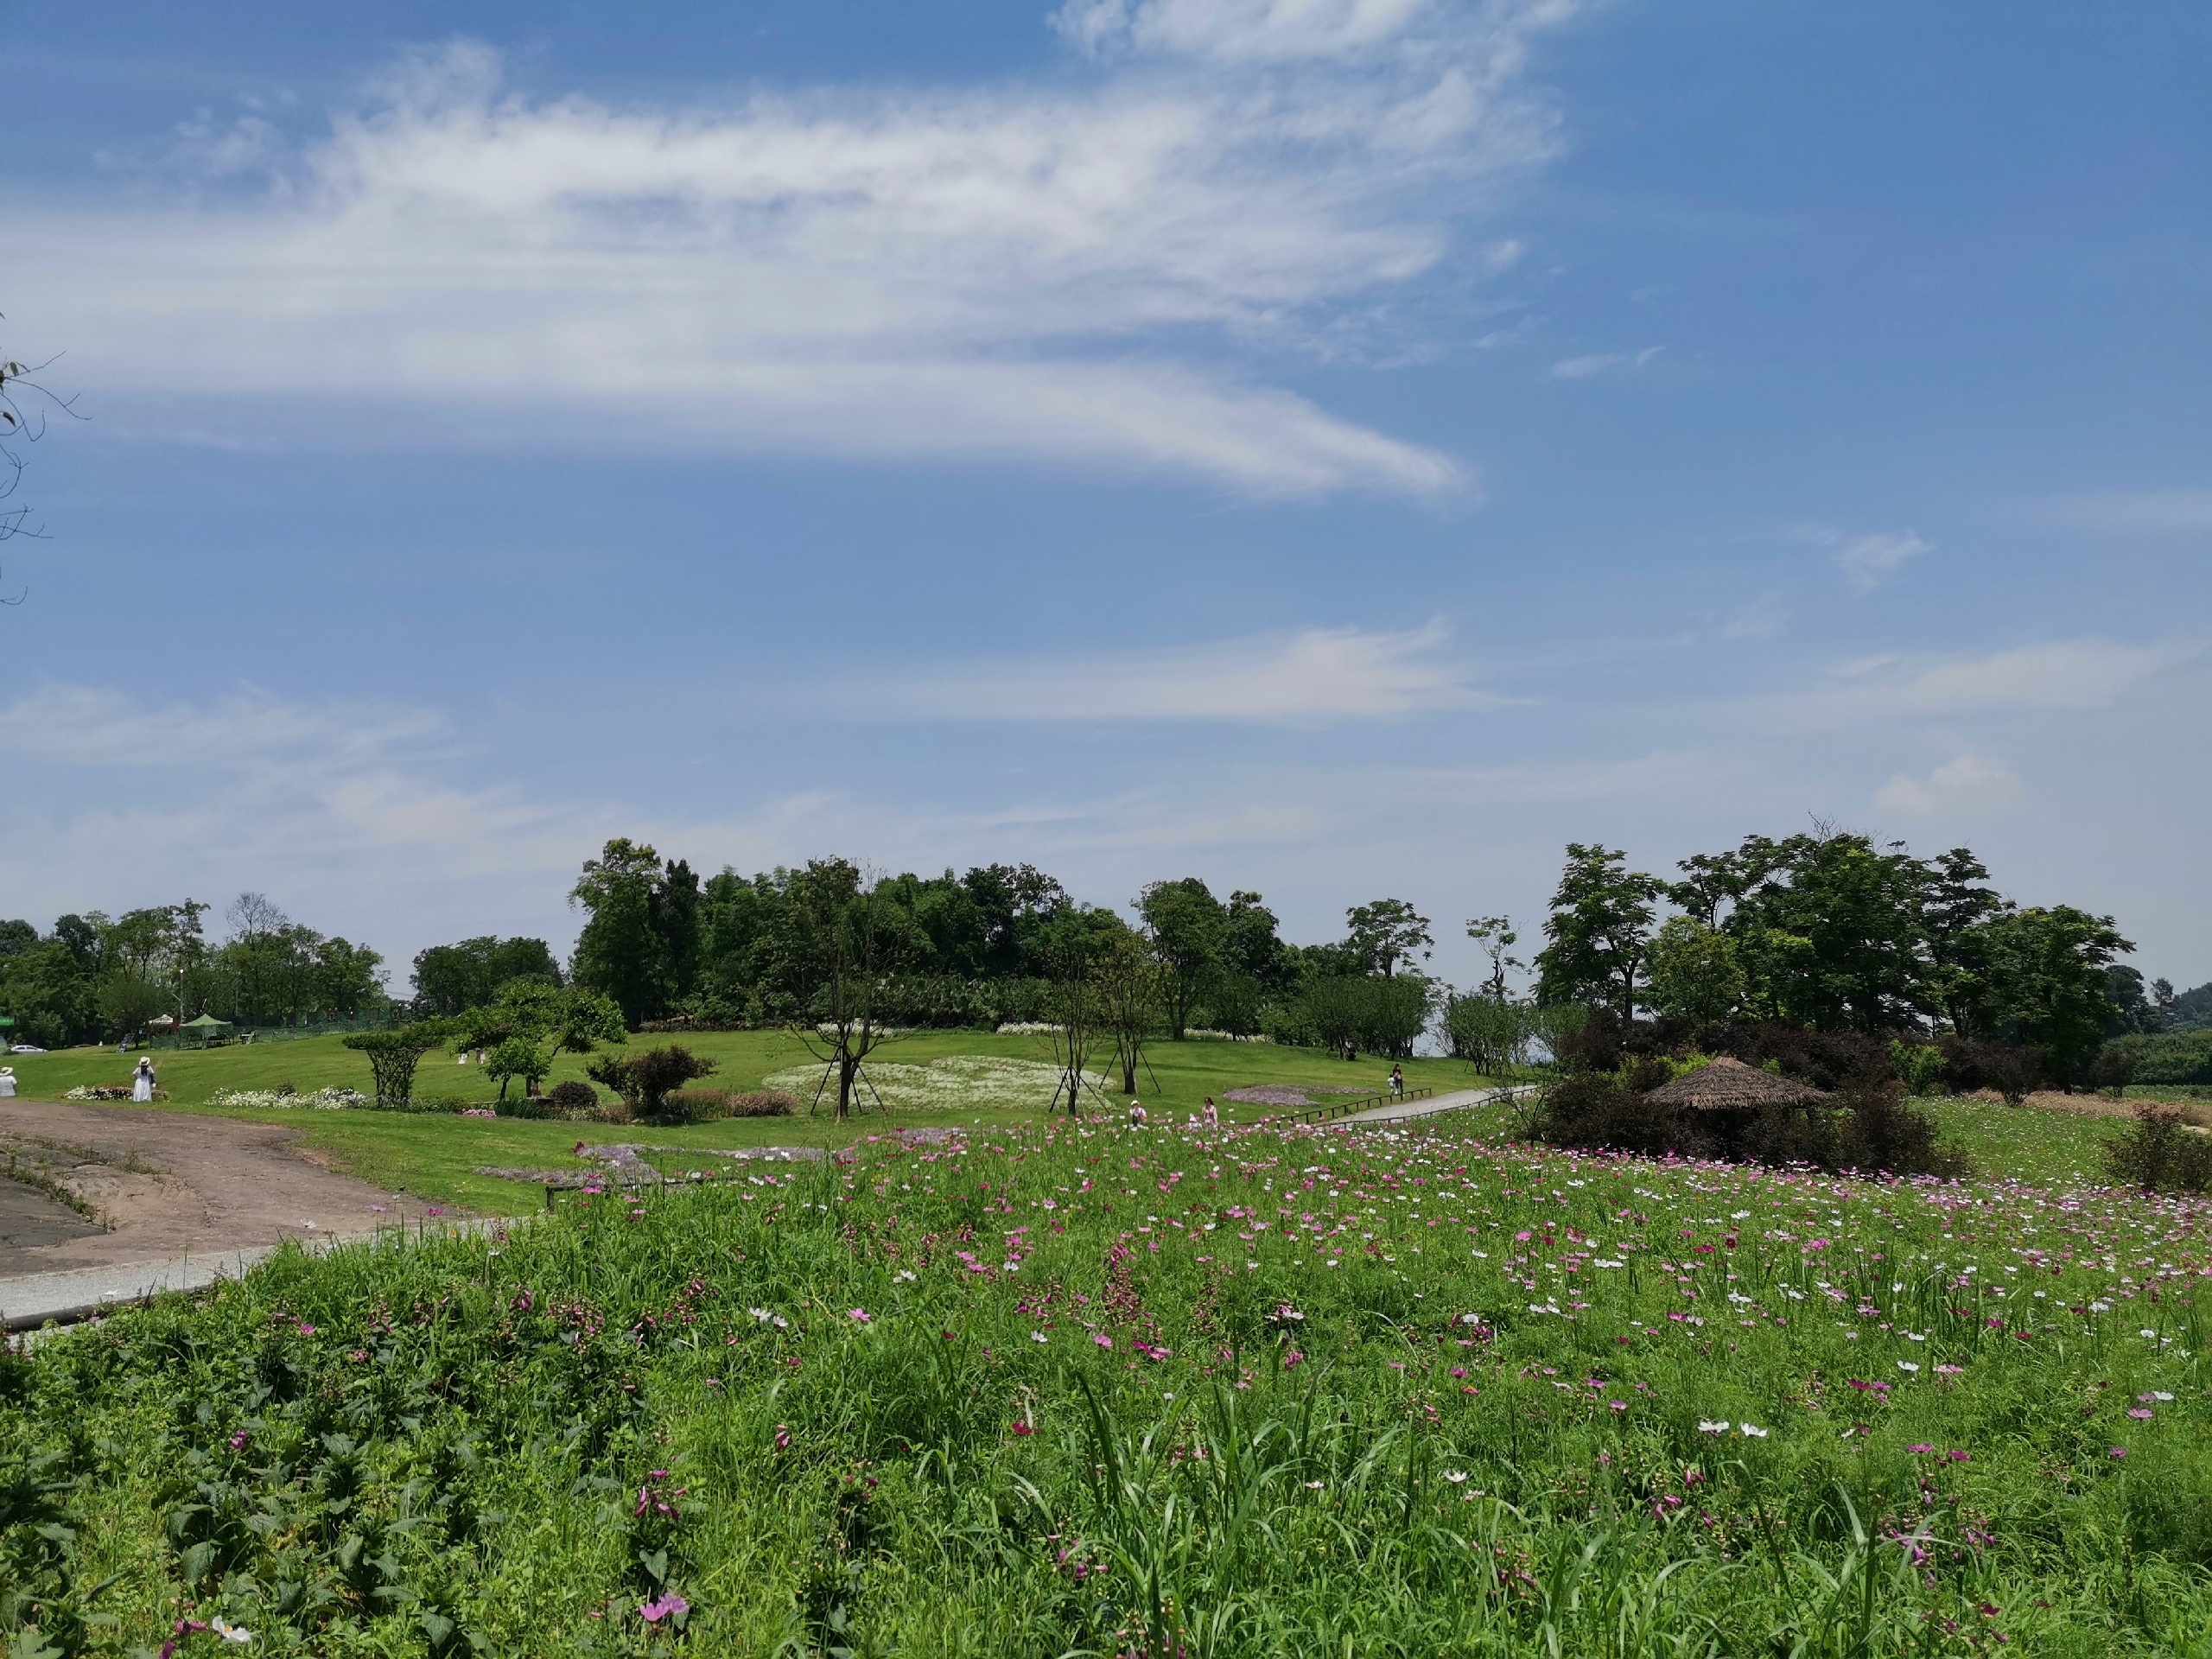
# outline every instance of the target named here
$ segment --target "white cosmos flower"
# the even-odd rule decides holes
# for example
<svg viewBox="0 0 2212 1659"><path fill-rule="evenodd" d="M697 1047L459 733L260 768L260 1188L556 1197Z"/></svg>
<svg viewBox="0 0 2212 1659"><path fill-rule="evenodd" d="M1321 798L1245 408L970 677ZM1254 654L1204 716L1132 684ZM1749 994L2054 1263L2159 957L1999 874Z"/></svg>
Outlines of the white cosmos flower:
<svg viewBox="0 0 2212 1659"><path fill-rule="evenodd" d="M1766 1428L1758 1427L1748 1422L1741 1422L1738 1426L1745 1434L1751 1437L1763 1439L1768 1437L1770 1431Z"/></svg>
<svg viewBox="0 0 2212 1659"><path fill-rule="evenodd" d="M1923 1368L1916 1363L1905 1360L1900 1360L1897 1362L1897 1369L1909 1373L1916 1373Z"/></svg>
<svg viewBox="0 0 2212 1659"><path fill-rule="evenodd" d="M1465 1471L1458 1470L1448 1470L1442 1472L1446 1481L1456 1484L1464 1483L1468 1478Z"/></svg>
<svg viewBox="0 0 2212 1659"><path fill-rule="evenodd" d="M1710 1421L1701 1420L1698 1425L1700 1432L1711 1434L1722 1434L1728 1432L1730 1425L1727 1420Z"/></svg>

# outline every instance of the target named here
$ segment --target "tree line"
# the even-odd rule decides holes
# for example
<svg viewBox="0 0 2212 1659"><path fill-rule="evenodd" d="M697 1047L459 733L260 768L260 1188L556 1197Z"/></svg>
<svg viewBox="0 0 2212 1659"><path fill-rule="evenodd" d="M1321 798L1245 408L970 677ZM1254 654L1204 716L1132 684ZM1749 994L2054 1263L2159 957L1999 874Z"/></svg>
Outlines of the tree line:
<svg viewBox="0 0 2212 1659"><path fill-rule="evenodd" d="M995 864L937 875L870 875L849 860L830 858L747 876L728 868L702 881L687 861L620 838L585 864L569 897L586 914L570 967L573 982L610 998L633 1027L669 1023L703 1027L778 1025L804 1018L842 970L840 938L864 939L870 973L881 982L885 1015L906 1025L963 1026L1055 1021L1071 963L1102 963L1134 953L1147 965L1147 1007L1171 1040L1197 1028L1407 1052L1430 1021L1437 988L1417 967L1434 946L1429 922L1404 900L1384 899L1349 909L1344 938L1310 947L1287 944L1262 893L1237 889L1220 898L1198 876L1151 882L1132 900L1130 916L1076 899L1058 880L1029 865ZM417 988L448 971L450 959L429 951L418 963Z"/></svg>
<svg viewBox="0 0 2212 1659"><path fill-rule="evenodd" d="M543 938L480 937L430 948L415 957L410 1000L389 1000L378 953L294 923L260 893L240 894L219 943L206 938L204 903L61 918L47 936L23 922L0 923L0 1010L16 1020L12 1036L47 1046L142 1031L161 1015L263 1025L368 1016L419 1021L519 1007L510 987L589 994L628 1030L835 1025L862 997L870 1027L1065 1027L1076 980L1090 1008L1119 1007L1116 1052L1134 1067L1138 1029L1174 1041L1195 1030L1390 1056L1408 1055L1426 1033L1490 1071L1553 1052L1591 1011L1698 1024L1766 1022L1802 1030L1967 1038L2038 1046L2062 1079L2078 1076L2107 1037L2183 1026L2212 988L2177 994L2117 960L2131 949L2112 918L2068 905L2024 906L2002 895L1967 848L1921 858L1902 844L1818 827L1684 859L1669 878L1634 869L1619 850L1573 842L1533 953L1508 916L1470 918L1464 929L1487 962L1479 983L1459 990L1429 972L1435 925L1402 899L1349 907L1342 938L1314 945L1289 943L1262 894L1185 876L1147 884L1123 910L1084 902L1035 866L997 863L932 876L874 874L837 857L746 875L729 867L708 876L635 839L615 838L584 863L568 896L584 922L566 965ZM474 1021L487 1049L510 1040L518 1077L575 1020L535 1002L527 1014Z"/></svg>
<svg viewBox="0 0 2212 1659"><path fill-rule="evenodd" d="M1815 1032L1953 1037L2038 1048L2057 1082L2080 1081L2109 1038L2164 1028L2179 999L2164 980L2146 989L2140 972L2116 960L2133 949L2110 918L2069 905L2022 905L1998 892L1982 862L1966 847L1922 858L1902 844L1821 827L1785 838L1749 836L1735 849L1683 859L1672 880L1630 868L1624 853L1598 845L1571 844L1534 963L1535 1007L1588 1006L1630 1021L1643 1014L1689 1024L1764 1023Z"/></svg>
<svg viewBox="0 0 2212 1659"><path fill-rule="evenodd" d="M194 900L129 911L112 918L99 911L61 916L46 934L24 919L0 921L0 1013L12 1020L8 1040L53 1047L134 1036L206 1014L237 1025L291 1025L380 1015L389 1005L383 958L376 950L296 923L263 893L243 893L225 911L226 935L212 943L207 936L207 904Z"/></svg>

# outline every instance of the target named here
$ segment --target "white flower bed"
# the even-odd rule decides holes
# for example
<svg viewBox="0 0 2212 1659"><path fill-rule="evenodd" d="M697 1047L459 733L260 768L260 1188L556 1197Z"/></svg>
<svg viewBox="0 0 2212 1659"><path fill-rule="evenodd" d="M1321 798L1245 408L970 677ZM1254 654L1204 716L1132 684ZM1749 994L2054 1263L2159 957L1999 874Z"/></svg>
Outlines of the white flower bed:
<svg viewBox="0 0 2212 1659"><path fill-rule="evenodd" d="M923 1065L869 1061L862 1066L867 1083L855 1083L862 1103L873 1106L868 1083L887 1107L901 1111L949 1112L972 1109L1040 1109L1051 1104L1065 1075L1058 1067L1042 1062L987 1056L952 1056ZM804 1103L812 1103L820 1089L826 1102L834 1103L835 1072L823 1065L811 1064L784 1070L764 1079L763 1088L788 1091ZM1103 1086L1103 1074L1084 1072L1085 1082L1092 1087Z"/></svg>
<svg viewBox="0 0 2212 1659"><path fill-rule="evenodd" d="M1041 1035L1058 1034L1064 1030L1063 1026L1056 1023L1035 1021L1004 1022L996 1027L995 1034Z"/></svg>
<svg viewBox="0 0 2212 1659"><path fill-rule="evenodd" d="M366 1105L368 1097L355 1090L331 1087L307 1094L279 1094L274 1090L220 1090L209 1096L209 1103L218 1106L275 1108L300 1108L321 1110L346 1109Z"/></svg>

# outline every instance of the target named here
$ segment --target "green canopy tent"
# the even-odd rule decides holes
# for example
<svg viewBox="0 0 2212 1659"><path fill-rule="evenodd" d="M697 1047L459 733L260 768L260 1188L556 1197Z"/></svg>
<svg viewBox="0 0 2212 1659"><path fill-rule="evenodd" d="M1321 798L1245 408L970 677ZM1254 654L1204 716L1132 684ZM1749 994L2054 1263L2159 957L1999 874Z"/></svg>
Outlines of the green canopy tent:
<svg viewBox="0 0 2212 1659"><path fill-rule="evenodd" d="M204 1013L199 1017L186 1022L180 1028L180 1035L189 1033L196 1036L203 1046L214 1041L219 1035L231 1032L233 1028L232 1023L217 1019L211 1014Z"/></svg>

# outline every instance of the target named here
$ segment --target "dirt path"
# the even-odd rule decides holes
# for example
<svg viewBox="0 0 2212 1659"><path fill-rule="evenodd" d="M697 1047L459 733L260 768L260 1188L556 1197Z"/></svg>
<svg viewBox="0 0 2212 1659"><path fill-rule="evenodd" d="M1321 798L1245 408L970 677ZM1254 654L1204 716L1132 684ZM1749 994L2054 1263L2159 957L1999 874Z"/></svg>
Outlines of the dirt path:
<svg viewBox="0 0 2212 1659"><path fill-rule="evenodd" d="M334 1173L299 1147L300 1132L286 1127L124 1107L38 1103L17 1099L0 1101L0 1169L11 1151L22 1165L37 1164L55 1183L91 1208L105 1228L95 1231L62 1223L63 1207L41 1195L12 1196L8 1209L48 1224L9 1226L0 1238L0 1278L255 1249L283 1242L360 1235L431 1213L421 1201Z"/></svg>

